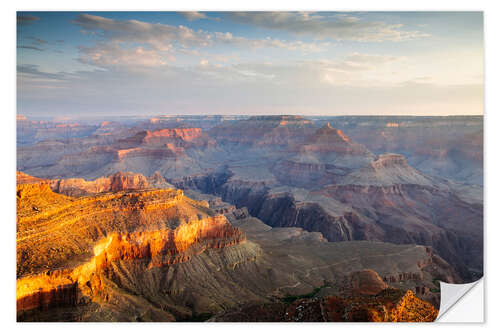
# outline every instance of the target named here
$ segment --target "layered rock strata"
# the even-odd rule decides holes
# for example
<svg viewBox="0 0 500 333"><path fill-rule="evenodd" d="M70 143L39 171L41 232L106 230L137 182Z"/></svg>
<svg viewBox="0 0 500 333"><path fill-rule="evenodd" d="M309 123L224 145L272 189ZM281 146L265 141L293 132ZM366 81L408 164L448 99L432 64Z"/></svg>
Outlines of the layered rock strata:
<svg viewBox="0 0 500 333"><path fill-rule="evenodd" d="M31 176L19 171L17 173L17 184L38 183L48 183L53 192L76 197L86 195L92 195L105 192L114 192L136 190L141 190L157 188L172 188L173 186L167 182L158 172L150 177L146 177L139 173L125 172L118 172L106 177L101 177L94 180L86 180L82 178L52 179L44 179Z"/></svg>

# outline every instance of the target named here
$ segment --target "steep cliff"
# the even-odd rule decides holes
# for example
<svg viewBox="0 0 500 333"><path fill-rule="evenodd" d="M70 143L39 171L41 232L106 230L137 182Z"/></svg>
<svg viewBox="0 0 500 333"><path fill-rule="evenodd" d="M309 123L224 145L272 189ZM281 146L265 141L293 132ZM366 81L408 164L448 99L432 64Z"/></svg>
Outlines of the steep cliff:
<svg viewBox="0 0 500 333"><path fill-rule="evenodd" d="M273 165L271 169L274 176L283 184L299 187L310 188L315 188L323 186L327 184L334 184L341 181L352 171L370 164L376 157L362 145L354 142L340 130L333 128L329 123L295 144L287 146L287 154Z"/></svg>
<svg viewBox="0 0 500 333"><path fill-rule="evenodd" d="M376 116L370 117L342 117L336 120L336 124L356 141L363 144L374 153L380 154L388 152L392 152L404 155L412 166L425 173L430 175L443 177L470 184L483 184L483 116L450 116L436 117L394 116Z"/></svg>
<svg viewBox="0 0 500 333"><path fill-rule="evenodd" d="M63 266L69 261L91 255L95 242L114 232L131 232L161 230L174 228L195 218L201 220L215 215L202 204L185 197L182 191L173 189L130 192L122 192L101 194L93 197L82 197L76 199L53 193L47 184L18 184L17 219L17 239L18 277L28 273L32 274L45 268L53 268ZM29 255L36 249L37 256Z"/></svg>
<svg viewBox="0 0 500 333"><path fill-rule="evenodd" d="M140 190L158 188L173 188L159 173L155 173L152 177L146 177L141 174L129 172L118 172L106 177L101 177L91 181L80 178L52 179L45 179L34 177L18 171L17 174L17 184L36 183L48 183L50 187L54 192L70 196L76 196L91 195L106 192L114 192L132 190Z"/></svg>
<svg viewBox="0 0 500 333"><path fill-rule="evenodd" d="M326 125L319 129L312 135L308 138L303 146L300 146L300 149L305 152L318 152L327 153L332 152L346 154L365 154L369 153L365 147L352 141L344 132L331 126L329 122Z"/></svg>
<svg viewBox="0 0 500 333"><path fill-rule="evenodd" d="M335 184L351 184L374 185L410 184L415 184L429 186L438 185L439 181L423 174L415 169L409 166L404 156L397 154L382 154L365 166L361 168L348 173L343 177L336 179Z"/></svg>
<svg viewBox="0 0 500 333"><path fill-rule="evenodd" d="M190 223L182 224L174 230L170 229L128 233L121 233L115 232L97 242L93 249L93 256L82 264L75 267L52 269L46 272L18 277L17 285L17 311L21 313L28 310L38 309L45 310L51 307L70 305L76 305L81 302L85 302L84 298L89 297L94 300L100 300L106 294L101 285L104 278L118 282L120 277L111 265L115 262L139 261L144 268L164 267L189 261L194 256L199 255L208 249L221 249L239 244L245 241L245 236L237 229L232 227L223 216L217 216Z"/></svg>
<svg viewBox="0 0 500 333"><path fill-rule="evenodd" d="M311 191L303 198L298 198L294 191L287 188L275 189L261 182L244 181L233 179L231 172L226 170L220 172L172 181L180 188L196 188L204 192L219 195L225 200L239 207L247 207L251 215L257 217L272 227L299 227L309 231L321 232L324 237L330 241L368 240L390 242L401 244L419 244L433 247L437 254L454 266L464 280L475 280L474 271L482 271L482 225L473 224L469 221L482 221L482 204L467 203L453 191L435 186L415 184L400 184L383 185L379 183L362 185L358 184L330 185L316 191ZM392 164L396 167L407 168L404 160L398 156L379 157L370 168L390 169Z"/></svg>
<svg viewBox="0 0 500 333"><path fill-rule="evenodd" d="M245 245L245 236L239 229L232 227L224 216L217 215L207 208L206 203L194 201L184 196L181 190L158 190L110 193L91 197L73 198L51 192L47 183L18 184L17 199L18 218L17 223L17 299L18 315L20 319L34 318L47 309L98 304L101 310L106 307L110 297L120 297L131 292L124 279L124 268L129 279L136 281L154 270L160 275L163 269L193 260L208 250L220 251L235 246L240 248L229 252L213 253L230 266L257 256L259 251L254 245ZM171 316L167 310L165 317Z"/></svg>
<svg viewBox="0 0 500 333"><path fill-rule="evenodd" d="M313 133L315 129L312 122L300 116L282 115L278 116L255 116L235 122L222 123L210 130L209 135L222 144L233 144L247 146L265 147L272 146L285 146L299 142L303 140L308 136Z"/></svg>

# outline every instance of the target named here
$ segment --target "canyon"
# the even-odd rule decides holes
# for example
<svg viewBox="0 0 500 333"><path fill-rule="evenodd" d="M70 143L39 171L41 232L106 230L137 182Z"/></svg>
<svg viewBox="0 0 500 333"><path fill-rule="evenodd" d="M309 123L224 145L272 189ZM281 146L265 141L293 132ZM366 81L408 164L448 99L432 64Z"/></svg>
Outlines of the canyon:
<svg viewBox="0 0 500 333"><path fill-rule="evenodd" d="M482 124L475 117L454 119L401 119L397 117L307 118L297 116L209 117L182 116L79 124L74 122L60 124L18 118L18 130L17 215L17 315L19 321L185 321L201 319L219 321L433 321L439 308L439 289L435 281L454 283L472 282L483 275L483 251L482 142ZM433 154L439 145L447 153ZM439 136L434 135L444 128L452 128ZM408 129L408 138L403 140L403 128Z"/></svg>
<svg viewBox="0 0 500 333"><path fill-rule="evenodd" d="M63 310L68 320L150 320L161 321L186 320L198 313L220 313L237 306L272 303L291 290L306 291L325 283L332 284L334 292L336 279L367 267L383 277L409 274L409 278L387 283L397 286L432 286L433 280L439 277L452 281L459 278L451 267L425 247L365 242L329 243L318 233L310 233L298 228L272 228L245 212L234 210L225 216L211 210L206 200L192 200L179 189L158 189L110 192L92 196L70 197L52 192L47 182L18 184L17 278L17 304L18 320L62 320L58 317ZM430 293L419 297L431 298L436 296Z"/></svg>

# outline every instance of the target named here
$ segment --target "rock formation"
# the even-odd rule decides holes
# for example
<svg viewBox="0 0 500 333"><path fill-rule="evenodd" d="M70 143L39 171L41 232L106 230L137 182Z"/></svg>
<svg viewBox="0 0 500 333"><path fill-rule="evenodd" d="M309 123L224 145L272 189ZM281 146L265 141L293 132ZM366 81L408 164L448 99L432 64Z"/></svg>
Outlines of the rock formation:
<svg viewBox="0 0 500 333"><path fill-rule="evenodd" d="M362 270L364 271L353 272L347 277L346 284L349 284L345 288L354 294L361 295L375 295L388 288L388 286L376 272L372 270Z"/></svg>
<svg viewBox="0 0 500 333"><path fill-rule="evenodd" d="M482 221L482 209L480 204L472 204L467 202L451 190L423 184L409 184L394 182L398 173L390 171L391 165L396 160L396 167L402 167L405 172L414 172L404 166L403 158L396 156L378 158L374 163L375 167L384 169L384 175L390 175L390 185L384 185L379 181L368 183L324 186L320 191L309 191L303 199L292 191L279 191L261 182L254 182L235 180L233 175L227 171L172 181L180 188L196 188L204 192L218 195L238 208L247 207L250 214L258 218L273 227L300 227L306 230L321 232L325 238L332 241L373 240L398 243L412 243L433 246L437 254L453 265L465 280L473 279L467 267L482 270L482 225L471 224L470 221ZM418 179L419 174L410 173L414 179Z"/></svg>
<svg viewBox="0 0 500 333"><path fill-rule="evenodd" d="M101 177L91 182L81 178L55 179L50 180L34 177L18 171L17 174L17 184L34 183L48 183L52 191L70 196L79 196L96 194L106 192L115 192L131 190L140 190L156 188L174 188L171 184L167 183L160 173L155 173L153 176L148 178L140 174L129 172L118 172L107 177Z"/></svg>
<svg viewBox="0 0 500 333"><path fill-rule="evenodd" d="M254 305L242 308L237 311L225 313L215 317L212 321L236 322L240 321L293 322L432 322L437 318L438 312L431 304L420 299L411 291L406 292L396 289L386 289L376 294L368 296L351 296L347 297L337 296L302 298L288 305L281 303L275 303L263 305Z"/></svg>
<svg viewBox="0 0 500 333"><path fill-rule="evenodd" d="M298 142L314 132L314 127L311 121L299 116L282 115L284 116L254 116L244 120L241 120L235 123L222 124L214 128L210 131L210 135L215 138L218 142L225 144L231 144L257 146L284 146Z"/></svg>
<svg viewBox="0 0 500 333"><path fill-rule="evenodd" d="M352 141L343 131L333 128L328 122L326 125L319 129L307 139L305 144L299 148L304 152L313 152L330 153L330 152L346 154L365 154L369 152L365 147Z"/></svg>
<svg viewBox="0 0 500 333"><path fill-rule="evenodd" d="M245 242L245 236L236 228L232 227L222 215L211 216L204 206L184 196L181 190L155 190L130 193L123 192L76 199L53 193L47 183L18 184L17 258L17 285L18 313L36 309L41 310L56 306L77 304L85 298L100 299L102 278L115 279L112 266L113 262L139 261L149 269L186 262L208 249L222 249Z"/></svg>
<svg viewBox="0 0 500 333"><path fill-rule="evenodd" d="M378 116L376 117L340 117L335 120L336 125L343 129L355 141L363 144L371 151L377 154L392 152L404 155L412 166L427 174L451 179L470 184L483 184L483 116L412 117L404 116Z"/></svg>
<svg viewBox="0 0 500 333"><path fill-rule="evenodd" d="M391 289L387 289L369 298L365 296L341 298L342 297L329 297L325 299L325 311L329 321L382 322L432 322L437 318L438 312L431 304L420 299L411 291L403 292L399 290Z"/></svg>
<svg viewBox="0 0 500 333"><path fill-rule="evenodd" d="M201 312L215 313L248 303L265 303L295 286L307 289L320 284L328 277L336 277L340 280L360 265L386 276L407 271L427 275L418 285L430 286L434 277L444 273L429 270L434 264L427 251L419 247L386 245L379 243L354 244L328 243L318 233L309 233L296 228L279 228L275 230L249 216L245 209L237 209L227 213L231 220L210 210L208 201L198 201L187 198L181 190L163 189L109 192L79 197L72 197L54 193L47 182L17 184L17 314L20 321L45 320L154 320L159 321L186 320ZM360 290L375 288L365 285L368 280L363 273L351 275L350 281ZM370 261L371 256L379 258L383 252L384 260ZM223 202L215 200L216 206L224 206ZM283 251L291 256L276 255Z"/></svg>
<svg viewBox="0 0 500 333"><path fill-rule="evenodd" d="M336 181L336 183L343 184L383 185L402 184L416 184L430 186L439 184L430 177L426 176L408 165L404 156L397 154L384 154L379 156L374 160L364 167L349 173Z"/></svg>

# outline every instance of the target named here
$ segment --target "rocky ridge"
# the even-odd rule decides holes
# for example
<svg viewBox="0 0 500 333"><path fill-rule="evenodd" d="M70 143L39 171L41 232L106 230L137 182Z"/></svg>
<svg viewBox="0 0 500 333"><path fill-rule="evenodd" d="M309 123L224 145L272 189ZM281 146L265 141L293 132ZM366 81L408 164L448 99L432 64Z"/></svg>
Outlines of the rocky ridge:
<svg viewBox="0 0 500 333"><path fill-rule="evenodd" d="M243 233L230 225L224 216L211 213L204 204L186 198L180 190L154 190L129 193L121 192L90 197L73 198L53 193L47 183L18 184L17 276L17 295L18 313L21 317L31 310L45 310L49 308L107 301L106 280L121 281L115 263L122 265L130 261L140 271L170 266L189 261L209 249L218 250L245 243L245 237Z"/></svg>
<svg viewBox="0 0 500 333"><path fill-rule="evenodd" d="M159 173L155 173L152 177L146 177L141 174L129 172L118 172L106 177L101 177L91 181L80 178L54 179L43 179L30 176L18 170L17 175L17 184L34 183L47 183L54 192L70 196L76 196L91 195L106 192L115 192L131 190L140 190L156 188L174 188Z"/></svg>

